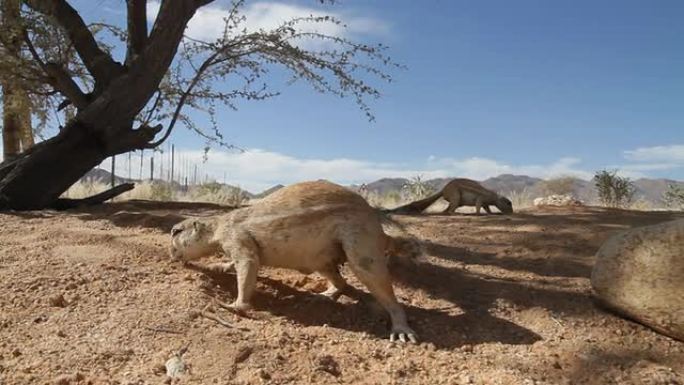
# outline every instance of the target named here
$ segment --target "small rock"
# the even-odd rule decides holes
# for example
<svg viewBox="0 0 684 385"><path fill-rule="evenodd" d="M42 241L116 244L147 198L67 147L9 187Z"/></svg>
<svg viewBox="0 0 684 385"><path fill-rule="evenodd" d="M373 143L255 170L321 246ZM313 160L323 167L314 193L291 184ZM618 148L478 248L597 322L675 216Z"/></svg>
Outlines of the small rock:
<svg viewBox="0 0 684 385"><path fill-rule="evenodd" d="M154 374L161 375L165 373L166 373L166 366L161 364L157 364L159 365L155 365L152 371Z"/></svg>
<svg viewBox="0 0 684 385"><path fill-rule="evenodd" d="M270 374L263 369L258 369L256 373L261 379L265 380L269 380L272 378Z"/></svg>
<svg viewBox="0 0 684 385"><path fill-rule="evenodd" d="M185 364L179 355L175 355L168 360L167 360L165 364L166 372L167 376L171 378L178 378L184 374L187 369Z"/></svg>
<svg viewBox="0 0 684 385"><path fill-rule="evenodd" d="M237 349L238 350L235 357L234 361L236 364L241 363L248 359L251 354L253 353L253 348L250 346L244 345Z"/></svg>
<svg viewBox="0 0 684 385"><path fill-rule="evenodd" d="M80 382L84 380L85 378L83 374L79 372L76 373L72 375L61 375L57 377L54 381L54 385L66 385L75 384Z"/></svg>
<svg viewBox="0 0 684 385"><path fill-rule="evenodd" d="M71 377L67 375L61 375L54 380L54 385L70 385L71 383Z"/></svg>
<svg viewBox="0 0 684 385"><path fill-rule="evenodd" d="M53 296L49 297L48 301L50 305L50 306L57 307L66 307L67 303L62 294L58 294Z"/></svg>
<svg viewBox="0 0 684 385"><path fill-rule="evenodd" d="M187 314L189 320L194 320L198 318L201 315L199 311L195 310L192 310L188 312L188 316Z"/></svg>
<svg viewBox="0 0 684 385"><path fill-rule="evenodd" d="M338 363L335 360L331 355L322 355L315 360L316 365L315 370L320 370L328 373L332 375L337 377L341 374Z"/></svg>

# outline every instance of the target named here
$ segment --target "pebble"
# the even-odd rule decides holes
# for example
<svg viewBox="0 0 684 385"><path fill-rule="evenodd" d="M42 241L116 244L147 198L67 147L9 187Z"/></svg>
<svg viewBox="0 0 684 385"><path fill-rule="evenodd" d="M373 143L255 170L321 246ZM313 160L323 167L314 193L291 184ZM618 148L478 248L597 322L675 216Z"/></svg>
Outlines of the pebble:
<svg viewBox="0 0 684 385"><path fill-rule="evenodd" d="M48 301L50 305L50 306L57 307L66 307L67 303L62 294L58 294L53 296L49 297Z"/></svg>
<svg viewBox="0 0 684 385"><path fill-rule="evenodd" d="M235 357L234 361L236 364L241 363L248 359L253 352L253 348L252 347L247 345L242 345L244 346L239 347Z"/></svg>
<svg viewBox="0 0 684 385"><path fill-rule="evenodd" d="M169 378L178 378L183 375L186 371L186 366L181 357L175 355L166 361L165 365L166 373Z"/></svg>

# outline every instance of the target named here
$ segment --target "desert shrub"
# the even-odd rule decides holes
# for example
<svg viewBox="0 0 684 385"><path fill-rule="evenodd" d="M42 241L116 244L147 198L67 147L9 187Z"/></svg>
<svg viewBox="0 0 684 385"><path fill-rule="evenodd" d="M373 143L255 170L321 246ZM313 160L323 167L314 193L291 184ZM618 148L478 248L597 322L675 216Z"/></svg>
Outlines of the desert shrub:
<svg viewBox="0 0 684 385"><path fill-rule="evenodd" d="M529 207L533 206L533 195L528 187L525 187L521 190L515 191L511 191L508 193L504 193L503 196L507 197L511 201L514 208L516 209Z"/></svg>
<svg viewBox="0 0 684 385"><path fill-rule="evenodd" d="M151 200L160 201L173 201L175 198L175 192L172 186L168 183L159 181L159 182L156 181L149 184L149 191L150 195L147 199Z"/></svg>
<svg viewBox="0 0 684 385"><path fill-rule="evenodd" d="M223 185L215 181L203 183L196 187L196 191L197 195L204 196L211 196L220 194L223 188Z"/></svg>
<svg viewBox="0 0 684 385"><path fill-rule="evenodd" d="M629 204L629 208L633 210L646 211L651 211L655 208L652 202L650 202L643 198L641 198L634 201Z"/></svg>
<svg viewBox="0 0 684 385"><path fill-rule="evenodd" d="M375 192L368 192L362 195L371 206L377 208L392 208L398 206L402 203L405 202L401 195L399 191L390 191L384 194L380 194Z"/></svg>
<svg viewBox="0 0 684 385"><path fill-rule="evenodd" d="M214 203L236 207L244 205L249 199L247 193L239 187L228 186L215 182L208 182L195 187L189 192L188 199L192 201Z"/></svg>
<svg viewBox="0 0 684 385"><path fill-rule="evenodd" d="M541 182L541 186L542 190L545 195L574 195L575 191L575 178L567 176L563 176L546 180Z"/></svg>
<svg viewBox="0 0 684 385"><path fill-rule="evenodd" d="M410 179L407 183L402 186L402 193L404 194L404 198L412 201L422 199L434 193L434 188L426 183L421 175L416 175Z"/></svg>
<svg viewBox="0 0 684 385"><path fill-rule="evenodd" d="M606 206L613 207L624 207L630 204L634 197L635 191L635 187L632 181L626 177L617 176L617 170L611 171L605 170L601 170L597 171L593 179L598 196L601 203Z"/></svg>
<svg viewBox="0 0 684 385"><path fill-rule="evenodd" d="M668 208L673 208L681 210L684 209L684 186L675 184L669 184L668 189L663 195L663 201Z"/></svg>
<svg viewBox="0 0 684 385"><path fill-rule="evenodd" d="M85 198L106 190L109 188L109 185L104 183L88 179L84 179L72 185L62 196L66 198L77 199Z"/></svg>

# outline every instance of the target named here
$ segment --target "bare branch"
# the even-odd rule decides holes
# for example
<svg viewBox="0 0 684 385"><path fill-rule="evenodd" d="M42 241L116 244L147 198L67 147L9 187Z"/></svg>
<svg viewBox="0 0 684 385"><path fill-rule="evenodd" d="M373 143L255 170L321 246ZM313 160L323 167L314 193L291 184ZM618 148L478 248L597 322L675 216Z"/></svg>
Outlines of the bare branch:
<svg viewBox="0 0 684 385"><path fill-rule="evenodd" d="M43 61L33 45L27 32L24 30L24 40L29 50L30 54L48 76L49 76L50 84L70 100L73 105L77 108L84 108L87 104L88 101L86 96L68 73L57 63L46 63Z"/></svg>
<svg viewBox="0 0 684 385"><path fill-rule="evenodd" d="M194 88L201 79L205 72L211 65L213 60L220 54L217 52L204 61L197 71L194 77L187 88L182 94L174 112L173 116L165 133L159 140L148 144L147 148L155 148L164 142L170 135L178 119L182 108L185 104L186 100Z"/></svg>
<svg viewBox="0 0 684 385"><path fill-rule="evenodd" d="M84 22L76 10L64 0L24 0L27 5L33 9L43 14L51 16L66 30L69 38L73 43L76 50L83 63L99 85L103 86L109 83L114 76L122 72L122 66L113 60L111 56L102 50L98 45L93 35Z"/></svg>
<svg viewBox="0 0 684 385"><path fill-rule="evenodd" d="M79 109L85 108L89 102L88 98L73 79L59 64L53 63L46 63L45 67L45 71L52 80L51 84L65 96L70 100L72 105Z"/></svg>
<svg viewBox="0 0 684 385"><path fill-rule="evenodd" d="M128 43L125 63L129 65L132 60L143 51L147 40L147 17L146 6L147 0L127 0L127 5L128 15L127 19L128 27Z"/></svg>

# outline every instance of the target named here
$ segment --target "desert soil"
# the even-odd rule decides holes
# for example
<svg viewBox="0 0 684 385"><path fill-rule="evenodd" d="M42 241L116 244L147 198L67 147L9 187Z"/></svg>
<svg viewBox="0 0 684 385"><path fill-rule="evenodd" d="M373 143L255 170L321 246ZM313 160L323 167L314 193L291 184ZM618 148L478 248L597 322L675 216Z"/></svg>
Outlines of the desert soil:
<svg viewBox="0 0 684 385"><path fill-rule="evenodd" d="M417 345L394 344L387 341L387 320L370 305L343 298L337 304L315 295L326 287L321 277L268 268L261 273L254 309L241 318L217 306L216 301L231 301L235 295L235 277L231 274L211 274L179 265L167 259L168 230L183 217L209 215L226 209L212 205L138 202L109 204L93 209L65 212L0 213L0 384L311 384L684 384L684 344L596 308L591 298L589 279L595 251L607 237L621 230L682 217L682 213L620 211L595 208L536 208L510 216L436 215L394 217L422 244L425 254L413 263L392 263L397 294L422 342ZM182 348L187 371L178 379L167 378L164 363ZM224 326L202 314L218 316L228 323Z"/></svg>

